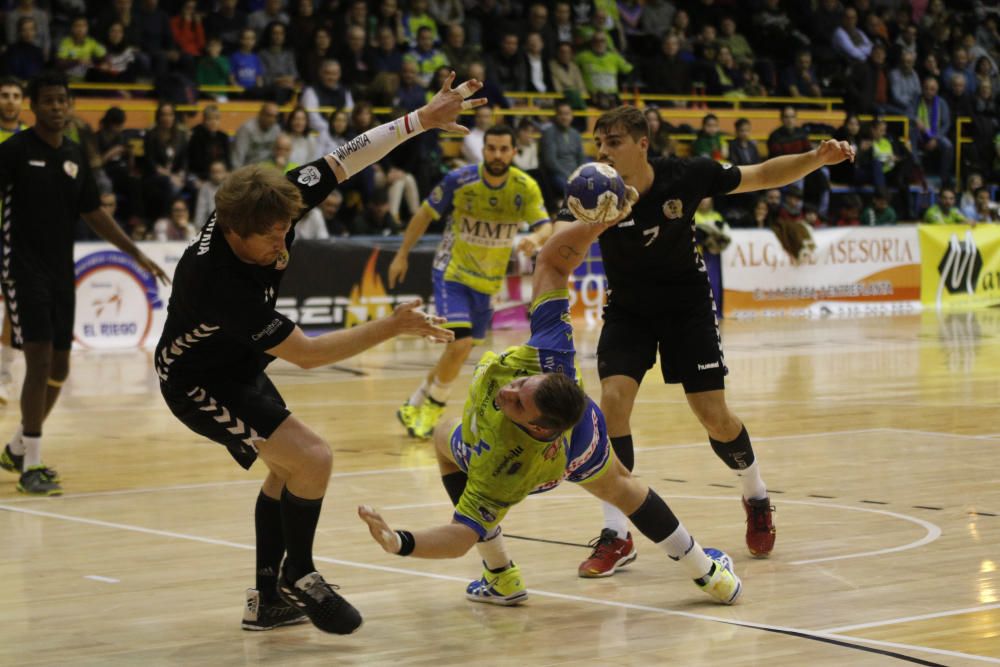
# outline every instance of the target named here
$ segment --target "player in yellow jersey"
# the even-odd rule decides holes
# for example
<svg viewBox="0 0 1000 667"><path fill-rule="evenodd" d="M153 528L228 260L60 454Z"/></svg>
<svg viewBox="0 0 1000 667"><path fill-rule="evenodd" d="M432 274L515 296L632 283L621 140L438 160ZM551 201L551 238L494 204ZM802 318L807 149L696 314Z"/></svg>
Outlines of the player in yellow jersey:
<svg viewBox="0 0 1000 667"><path fill-rule="evenodd" d="M389 553L426 558L456 558L476 544L485 564L482 577L470 583L465 592L470 600L508 606L522 602L529 595L518 567L507 554L499 524L510 508L531 494L550 490L566 479L580 484L583 488L626 513L636 528L678 562L700 589L721 603L732 604L743 588L728 555L715 549L702 549L656 492L635 477L614 457L601 409L584 393L578 380L566 282L605 226L574 224L556 233L541 250L534 276L530 340L524 345L511 347L502 354L486 353L477 367L461 421L435 430L435 442L442 481L456 508L451 523L420 531L393 531L376 511L363 505L358 511L376 541Z"/></svg>
<svg viewBox="0 0 1000 667"><path fill-rule="evenodd" d="M10 77L2 77L0 81L0 143L28 127L19 120L23 103L23 87L17 79ZM10 395L10 386L13 381L10 370L14 355L14 349L11 345L11 329L9 317L5 307L2 329L0 336L0 405L6 405Z"/></svg>
<svg viewBox="0 0 1000 667"><path fill-rule="evenodd" d="M485 132L482 163L463 167L449 172L409 222L401 247L389 267L388 282L391 290L405 277L408 266L408 254L433 220L450 218L434 259L433 277L436 312L447 320L446 327L454 331L456 339L446 347L436 365L421 385L397 411L398 418L411 435L424 439L429 438L442 414L454 380L458 375L474 344L483 341L492 319L491 298L501 287L519 225L526 222L534 231L522 241L522 249L529 252L540 246L551 232L551 225L538 184L529 176L512 165L515 152L514 131L506 126L494 126Z"/></svg>

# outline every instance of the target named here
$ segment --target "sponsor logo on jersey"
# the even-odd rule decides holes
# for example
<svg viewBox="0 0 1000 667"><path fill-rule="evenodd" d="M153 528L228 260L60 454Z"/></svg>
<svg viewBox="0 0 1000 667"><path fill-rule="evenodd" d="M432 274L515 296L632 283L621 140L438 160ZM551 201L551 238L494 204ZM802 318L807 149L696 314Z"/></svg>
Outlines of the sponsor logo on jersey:
<svg viewBox="0 0 1000 667"><path fill-rule="evenodd" d="M65 172L70 178L75 179L78 173L79 169L77 164L69 160L68 160L63 163L63 168Z"/></svg>
<svg viewBox="0 0 1000 667"><path fill-rule="evenodd" d="M29 166L40 167L45 167L47 163L43 160L29 160L29 163L28 161Z"/></svg>
<svg viewBox="0 0 1000 667"><path fill-rule="evenodd" d="M519 445L518 446L506 453L499 463L495 467L492 474L493 477L497 477L511 462L523 453L523 446Z"/></svg>
<svg viewBox="0 0 1000 667"><path fill-rule="evenodd" d="M251 339L256 342L273 333L280 327L283 321L282 318L275 318L262 330L252 335Z"/></svg>
<svg viewBox="0 0 1000 667"><path fill-rule="evenodd" d="M617 226L621 228L626 228L635 226L635 221L634 219L630 219L625 221L619 222Z"/></svg>
<svg viewBox="0 0 1000 667"><path fill-rule="evenodd" d="M666 200L663 206L663 212L666 218L671 219L680 219L683 215L683 204L681 200L677 199Z"/></svg>
<svg viewBox="0 0 1000 667"><path fill-rule="evenodd" d="M440 203L443 199L444 195L443 188L438 184L432 191L430 195L430 201L435 204Z"/></svg>
<svg viewBox="0 0 1000 667"><path fill-rule="evenodd" d="M482 506L479 506L478 511L480 515L486 523L491 523L496 521L496 515L486 508Z"/></svg>
<svg viewBox="0 0 1000 667"><path fill-rule="evenodd" d="M515 462L508 468L507 473L509 475L513 475L517 473L520 469L522 467L522 463L519 461Z"/></svg>
<svg viewBox="0 0 1000 667"><path fill-rule="evenodd" d="M321 179L321 175L318 169L313 166L307 166L301 170L297 179L298 183L306 186L311 187L319 183Z"/></svg>
<svg viewBox="0 0 1000 667"><path fill-rule="evenodd" d="M720 362L714 362L712 363L703 364L699 363L697 365L697 369L700 371L715 369L720 368Z"/></svg>
<svg viewBox="0 0 1000 667"><path fill-rule="evenodd" d="M517 232L517 223L495 222L487 222L463 217L460 222L459 233L462 239L480 246L495 247L510 247Z"/></svg>

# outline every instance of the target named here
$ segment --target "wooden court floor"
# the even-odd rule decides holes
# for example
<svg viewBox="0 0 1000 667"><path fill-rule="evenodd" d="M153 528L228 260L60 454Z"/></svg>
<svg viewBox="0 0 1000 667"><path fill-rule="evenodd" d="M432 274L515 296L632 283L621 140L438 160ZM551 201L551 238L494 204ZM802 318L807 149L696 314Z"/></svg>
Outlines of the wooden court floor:
<svg viewBox="0 0 1000 667"><path fill-rule="evenodd" d="M365 625L352 637L325 636L308 625L252 634L239 629L244 588L253 585L252 510L262 469L244 473L223 450L186 431L161 405L148 352L74 353L74 371L46 431L46 461L61 471L67 495L57 499L29 499L15 493L13 476L0 472L0 665L665 665L1000 665L1000 417L1000 311L845 320L725 322L730 402L748 426L777 510L778 541L772 559L752 560L745 551L738 485L714 456L678 389L661 385L651 371L634 414L638 474L658 490L701 543L729 551L746 586L741 603L729 608L711 602L658 550L639 535L639 558L628 570L605 580L579 580L575 569L601 525L600 505L572 484L525 501L505 521L509 549L524 573L531 597L521 608L495 608L465 601L464 586L481 571L474 552L455 562L403 559L382 553L355 514L357 504L374 504L398 527L423 527L448 521L451 513L427 444L406 439L392 415L433 361L436 351L415 340L391 343L341 366L306 372L278 363L271 374L293 410L333 444L336 464L316 541L319 568L365 616ZM578 332L588 386L598 396L594 354L596 330ZM1 434L12 432L19 414L11 406L0 411ZM522 341L524 333L507 331L494 334L494 347Z"/></svg>

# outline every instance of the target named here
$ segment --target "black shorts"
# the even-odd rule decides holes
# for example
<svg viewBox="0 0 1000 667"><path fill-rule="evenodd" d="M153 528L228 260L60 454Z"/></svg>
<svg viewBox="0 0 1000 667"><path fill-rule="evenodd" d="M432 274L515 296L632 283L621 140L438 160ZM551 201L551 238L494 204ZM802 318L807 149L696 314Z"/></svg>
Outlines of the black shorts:
<svg viewBox="0 0 1000 667"><path fill-rule="evenodd" d="M651 314L641 314L609 303L604 309L604 322L598 345L598 372L601 379L616 375L625 375L641 383L646 371L654 365L658 350L664 382L668 384L682 383L686 394L724 389L724 379L728 371L725 364L718 325L713 303L708 299L687 307Z"/></svg>
<svg viewBox="0 0 1000 667"><path fill-rule="evenodd" d="M268 439L286 418L291 414L280 394L265 374L261 373L253 382L240 382L221 379L184 381L179 379L161 385L161 391L171 412L192 431L226 447L235 460L245 469L249 469L257 457L257 443Z"/></svg>
<svg viewBox="0 0 1000 667"><path fill-rule="evenodd" d="M3 292L11 325L11 341L14 348L21 349L24 343L44 343L51 342L55 350L70 350L72 346L75 311L75 284L70 280L63 281L42 276L20 275L12 271L3 283Z"/></svg>

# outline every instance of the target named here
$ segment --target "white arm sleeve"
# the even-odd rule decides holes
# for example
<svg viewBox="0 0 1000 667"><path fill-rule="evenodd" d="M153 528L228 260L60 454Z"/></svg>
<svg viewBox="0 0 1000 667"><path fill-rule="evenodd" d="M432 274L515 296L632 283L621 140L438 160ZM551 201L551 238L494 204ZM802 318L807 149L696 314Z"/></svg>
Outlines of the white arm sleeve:
<svg viewBox="0 0 1000 667"><path fill-rule="evenodd" d="M408 139L423 131L416 110L392 121L372 129L356 137L328 155L344 170L347 179L358 173L367 167L379 161L396 147Z"/></svg>

